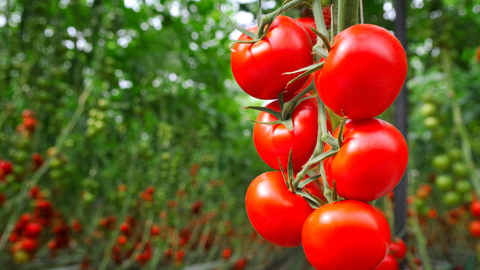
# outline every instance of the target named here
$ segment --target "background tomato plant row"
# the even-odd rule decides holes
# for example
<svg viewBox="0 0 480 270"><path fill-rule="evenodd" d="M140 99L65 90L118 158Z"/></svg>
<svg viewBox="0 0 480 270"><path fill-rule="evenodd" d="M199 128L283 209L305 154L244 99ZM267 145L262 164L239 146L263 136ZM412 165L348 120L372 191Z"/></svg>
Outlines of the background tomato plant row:
<svg viewBox="0 0 480 270"><path fill-rule="evenodd" d="M260 105L259 101L249 100L235 84L230 71L228 44L232 29L216 9L217 5L210 1L40 1L0 1L0 160L11 162L13 172L0 182L2 205L0 209L0 263L12 269L26 269L79 264L83 267L172 269L211 262L217 269L277 269L282 266L293 269L307 268L302 251L274 248L253 234L244 209L244 192L252 179L267 169L256 153L251 139L252 125L245 118L256 118L256 113L238 109L246 105ZM428 245L428 256L435 267L466 266L477 260L477 240L469 236L468 225L473 219L467 197L452 203L443 202L446 193L435 185L436 175L446 173L459 182L453 172L453 162L444 173L431 164L434 157L461 147L461 137L453 119L453 99L460 106L474 161L479 159L480 113L477 104L479 100L480 67L474 60L475 49L480 43L480 4L473 1L416 1L408 1L409 61L410 114L409 119L411 219L411 229L418 222L420 235L412 229L407 232L412 256L425 258L421 247ZM55 213L50 225L43 225L33 252L21 253L27 243L19 230L19 239L9 239L22 214L30 214L37 224L36 214L49 204ZM376 0L364 4L365 22L393 29L394 7L390 1ZM248 25L250 14L256 12L255 1L223 1L221 10ZM427 126L420 107L429 102L436 105L437 126ZM443 56L446 51L451 62L456 96L449 96ZM35 121L28 132L19 127L29 125L21 113L27 108ZM377 203L388 214L392 211L388 199ZM428 196L419 196L418 192L427 183L432 189ZM66 240L67 244L60 248L51 247L52 240ZM392 123L394 113L391 108L381 116ZM265 8L279 7L281 1L265 1ZM88 94L83 111L78 102L82 94ZM60 135L69 123L76 125L64 136ZM286 14L294 17L300 16L301 9L295 9ZM38 166L40 160L46 160L44 173ZM161 230L157 235L151 231L156 225ZM69 234L63 234L61 229L67 227ZM57 151L58 157L46 159ZM290 252L296 255L284 259Z"/></svg>

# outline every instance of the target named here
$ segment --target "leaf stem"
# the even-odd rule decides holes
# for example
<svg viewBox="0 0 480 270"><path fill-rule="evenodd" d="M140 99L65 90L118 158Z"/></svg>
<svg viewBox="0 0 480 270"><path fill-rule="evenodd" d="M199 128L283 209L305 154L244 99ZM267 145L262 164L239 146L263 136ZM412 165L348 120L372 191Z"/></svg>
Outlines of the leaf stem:
<svg viewBox="0 0 480 270"><path fill-rule="evenodd" d="M338 33L339 33L349 27L354 25L358 23L358 14L359 0L338 0Z"/></svg>

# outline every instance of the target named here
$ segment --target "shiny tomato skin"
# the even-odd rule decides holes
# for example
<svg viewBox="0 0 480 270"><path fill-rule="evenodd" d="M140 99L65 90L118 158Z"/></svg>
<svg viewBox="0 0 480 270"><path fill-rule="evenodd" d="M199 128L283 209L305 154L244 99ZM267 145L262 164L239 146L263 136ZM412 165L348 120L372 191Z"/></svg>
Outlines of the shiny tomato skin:
<svg viewBox="0 0 480 270"><path fill-rule="evenodd" d="M308 77L304 77L287 86L288 82L300 74L282 75L285 73L297 70L313 64L312 44L308 35L302 26L293 19L285 16L279 16L272 24L266 37L262 40L252 44L246 43L236 43L233 47L234 52L231 55L231 68L236 81L243 90L251 96L260 99L277 99L280 92L294 93L303 87L308 79ZM243 41L252 40L247 36L242 34L238 40ZM256 27L249 29L252 33L257 31Z"/></svg>
<svg viewBox="0 0 480 270"><path fill-rule="evenodd" d="M301 24L308 34L310 38L313 45L317 43L317 35L308 27L314 27L312 28L316 29L316 26L314 18L310 17L302 17L297 19L297 21Z"/></svg>
<svg viewBox="0 0 480 270"><path fill-rule="evenodd" d="M404 241L400 238L399 237L395 237L394 241L391 242L389 249L389 254L395 258L402 260L405 258L406 252L406 245Z"/></svg>
<svg viewBox="0 0 480 270"><path fill-rule="evenodd" d="M382 27L368 24L361 24L352 26L338 34L334 39L334 43L325 63L322 74L316 77L320 97L324 101L325 105L337 114L341 116L345 115L348 119L363 119L375 117L385 111L394 101L400 92L405 80L407 72L407 60L405 52L401 44L392 34Z"/></svg>
<svg viewBox="0 0 480 270"><path fill-rule="evenodd" d="M378 266L383 260L387 254L390 241L390 229L387 220L379 210L367 203L350 200L344 200L323 206L313 212L306 220L302 232L302 244L308 260L317 270L371 270Z"/></svg>
<svg viewBox="0 0 480 270"><path fill-rule="evenodd" d="M372 201L381 197L392 191L399 182L406 169L408 161L408 148L405 140L403 136L394 126L387 122L376 118L361 120L351 120L347 121L344 131L344 142L338 153L333 157L326 160L325 165L325 170L328 182L333 187L333 178L335 181L338 195L346 199L364 201ZM332 134L336 139L338 136L339 128ZM325 151L329 150L330 146L326 144Z"/></svg>
<svg viewBox="0 0 480 270"><path fill-rule="evenodd" d="M399 264L392 255L387 255L380 265L375 268L375 270L399 270Z"/></svg>
<svg viewBox="0 0 480 270"><path fill-rule="evenodd" d="M290 149L292 149L292 155L293 169L296 173L301 170L303 165L307 162L315 149L318 130L318 106L316 98L311 98L301 102L294 110L292 114L293 130L289 131L283 124L270 125L266 124L255 123L253 133L254 144L258 154L267 165L276 170L280 170L278 162L278 157L280 157L283 168L287 170ZM277 119L270 114L264 112L260 112L256 120L264 122L276 121ZM278 101L274 101L265 106L276 111L280 111L280 106ZM331 131L331 123L327 113L327 126Z"/></svg>
<svg viewBox="0 0 480 270"><path fill-rule="evenodd" d="M254 179L247 190L246 199L246 206L247 214L252 225L257 232L266 240L276 245L284 247L295 247L301 245L301 237L302 227L305 220L314 210L303 198L290 192L287 187L283 179L281 172L276 171L264 173ZM324 198L319 186L315 181L307 186L312 193L318 197Z"/></svg>

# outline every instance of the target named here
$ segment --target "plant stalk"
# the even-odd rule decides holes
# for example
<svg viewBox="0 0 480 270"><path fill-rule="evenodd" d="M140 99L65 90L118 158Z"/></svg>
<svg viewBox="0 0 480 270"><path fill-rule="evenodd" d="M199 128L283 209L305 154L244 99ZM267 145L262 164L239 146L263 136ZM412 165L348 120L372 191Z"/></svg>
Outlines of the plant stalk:
<svg viewBox="0 0 480 270"><path fill-rule="evenodd" d="M358 24L358 18L359 0L338 0L338 33L339 33L347 28L356 24Z"/></svg>
<svg viewBox="0 0 480 270"><path fill-rule="evenodd" d="M462 149L464 153L464 159L469 169L470 176L470 180L475 188L478 194L480 194L480 176L476 172L474 161L470 144L470 137L468 132L464 124L461 110L455 97L454 79L453 79L451 67L451 58L450 60L448 49L443 48L442 59L442 65L447 85L447 95L451 98L451 102L452 108L454 125L458 131L460 138Z"/></svg>

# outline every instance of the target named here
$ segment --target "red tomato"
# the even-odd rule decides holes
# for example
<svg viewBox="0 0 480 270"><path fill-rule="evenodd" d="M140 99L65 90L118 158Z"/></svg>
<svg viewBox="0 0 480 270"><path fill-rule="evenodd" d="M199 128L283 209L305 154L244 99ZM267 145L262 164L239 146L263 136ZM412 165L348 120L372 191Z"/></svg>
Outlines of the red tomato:
<svg viewBox="0 0 480 270"><path fill-rule="evenodd" d="M400 92L405 80L407 72L407 60L405 52L400 42L387 30L378 26L365 24L351 26L336 36L331 50L323 68L321 75L317 74L316 83L319 94L325 105L339 115L344 115L350 119L363 119L375 117L385 111L394 101Z"/></svg>
<svg viewBox="0 0 480 270"><path fill-rule="evenodd" d="M404 241L400 238L399 237L395 237L395 240L391 242L389 250L389 254L394 257L400 260L402 260L405 258L406 252L406 245Z"/></svg>
<svg viewBox="0 0 480 270"><path fill-rule="evenodd" d="M283 124L272 125L255 123L253 133L253 139L257 152L264 162L272 168L279 171L278 157L281 159L282 165L285 170L287 169L290 149L292 149L292 155L293 169L296 173L301 170L303 165L308 161L314 150L316 145L318 124L318 106L316 98L312 98L301 102L294 110L292 114L293 130L289 131ZM278 120L272 115L264 112L260 112L256 120L263 122L270 122ZM265 106L279 112L280 108L278 101L275 101ZM331 132L331 123L327 112L327 126Z"/></svg>
<svg viewBox="0 0 480 270"><path fill-rule="evenodd" d="M399 270L399 265L398 263L392 255L387 255L380 265L375 268L375 270Z"/></svg>
<svg viewBox="0 0 480 270"><path fill-rule="evenodd" d="M248 94L259 99L277 99L280 92L285 91L288 93L293 93L302 88L308 79L306 76L294 82L287 87L287 83L300 74L282 75L285 73L297 70L313 64L312 45L309 37L301 25L293 19L285 16L279 16L270 26L269 31L264 39L258 42L251 44L246 44L236 43L233 48L234 50L231 55L231 66L234 77L241 88ZM243 41L252 40L247 36L242 34L238 40ZM248 30L255 33L258 29L254 27Z"/></svg>
<svg viewBox="0 0 480 270"><path fill-rule="evenodd" d="M308 33L312 43L314 46L317 42L317 35L308 27L314 27L312 28L316 29L316 25L315 21L313 17L302 17L297 19L307 32ZM325 6L322 10L326 27L328 31L330 29L331 21L331 15L330 8Z"/></svg>
<svg viewBox="0 0 480 270"><path fill-rule="evenodd" d="M371 201L379 198L392 191L401 179L406 169L408 161L408 150L406 142L401 133L392 125L385 121L373 118L374 119L356 120L351 120L346 123L344 131L344 142L339 152L333 157L326 160L325 165L325 170L328 182L332 187L332 179L336 181L337 192L339 196L349 199L363 201ZM339 127L332 136L338 137ZM330 146L326 144L325 151L329 150Z"/></svg>
<svg viewBox="0 0 480 270"><path fill-rule="evenodd" d="M39 236L41 232L42 228L41 224L34 222L30 222L32 223L27 223L24 229L24 235L31 238L35 238Z"/></svg>
<svg viewBox="0 0 480 270"><path fill-rule="evenodd" d="M246 206L247 214L252 225L257 232L266 240L276 245L284 247L295 247L301 245L301 237L302 227L305 220L314 210L303 198L290 192L287 187L280 171L264 173L254 179L247 190L246 199ZM324 199L320 187L317 182L313 182L308 185L309 191L319 198Z"/></svg>
<svg viewBox="0 0 480 270"><path fill-rule="evenodd" d="M32 253L38 248L38 244L37 240L36 240L29 238L25 238L21 240L22 245L21 246L22 250L26 251L27 252Z"/></svg>
<svg viewBox="0 0 480 270"><path fill-rule="evenodd" d="M472 236L476 238L480 238L480 221L478 220L473 220L475 221L471 221L469 225L469 231Z"/></svg>
<svg viewBox="0 0 480 270"><path fill-rule="evenodd" d="M0 178L3 174L3 176L9 175L13 170L12 165L13 164L8 161L4 160L0 160Z"/></svg>
<svg viewBox="0 0 480 270"><path fill-rule="evenodd" d="M476 201L471 202L470 209L471 214L475 217L478 218L480 218L480 202L478 200L474 200Z"/></svg>
<svg viewBox="0 0 480 270"><path fill-rule="evenodd" d="M371 270L378 266L383 260L387 254L390 241L390 230L388 222L381 212L376 208L366 203L350 200L346 200L330 204L323 206L316 210L306 219L302 232L302 244L308 260L316 269L327 270Z"/></svg>

